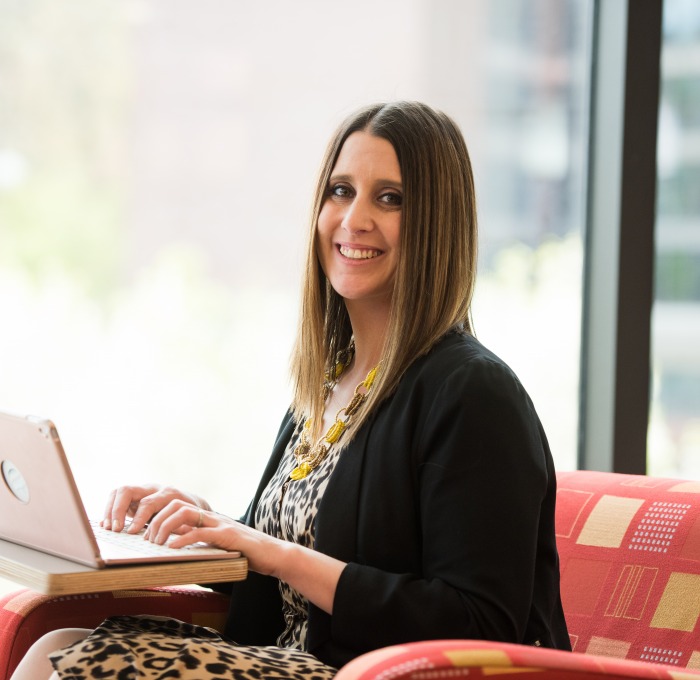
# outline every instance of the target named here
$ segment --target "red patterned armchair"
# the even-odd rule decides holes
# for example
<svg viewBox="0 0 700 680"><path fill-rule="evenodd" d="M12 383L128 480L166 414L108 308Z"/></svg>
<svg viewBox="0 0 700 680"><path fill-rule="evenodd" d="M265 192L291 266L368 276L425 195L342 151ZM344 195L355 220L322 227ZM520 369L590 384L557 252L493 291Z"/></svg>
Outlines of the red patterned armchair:
<svg viewBox="0 0 700 680"><path fill-rule="evenodd" d="M558 474L557 540L561 563L562 599L574 653L518 645L473 641L441 641L416 643L388 648L361 657L342 669L336 680L412 680L513 677L513 673L525 673L528 680L539 678L665 678L677 680L700 676L700 482L606 473L578 471Z"/></svg>
<svg viewBox="0 0 700 680"><path fill-rule="evenodd" d="M563 603L574 653L508 644L467 640L417 642L379 650L356 659L339 671L338 680L421 680L512 676L524 672L530 680L543 676L560 679L579 678L700 678L700 482L605 473L578 471L558 474L557 534L561 565ZM218 628L226 612L226 598L214 593L181 589L156 590L51 598L24 590L0 600L0 680L6 679L33 639L53 628L68 626L94 626L108 614L143 613L164 614Z"/></svg>
<svg viewBox="0 0 700 680"><path fill-rule="evenodd" d="M109 615L146 614L174 617L189 622L222 630L228 611L228 597L208 590L178 587L174 588L156 588L145 590L128 590L94 593L81 595L47 596L25 589L10 594L0 599L0 680L8 680L17 665L33 642L49 631L65 627L94 628Z"/></svg>

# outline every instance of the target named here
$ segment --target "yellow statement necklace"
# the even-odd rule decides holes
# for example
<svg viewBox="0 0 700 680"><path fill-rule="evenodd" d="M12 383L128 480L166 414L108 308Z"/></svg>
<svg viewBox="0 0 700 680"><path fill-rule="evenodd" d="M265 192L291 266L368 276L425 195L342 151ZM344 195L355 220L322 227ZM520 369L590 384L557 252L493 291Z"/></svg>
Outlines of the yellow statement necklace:
<svg viewBox="0 0 700 680"><path fill-rule="evenodd" d="M304 478L325 459L332 445L338 442L354 417L366 400L370 392L381 363L370 370L365 379L357 385L352 398L348 405L338 411L334 422L325 434L321 436L313 447L309 438L312 424L312 419L307 419L300 435L300 441L293 451L298 465L290 473L290 480L299 480ZM329 394L351 360L354 352L351 345L336 362L332 375L327 374L324 381L323 390L324 400L327 400Z"/></svg>

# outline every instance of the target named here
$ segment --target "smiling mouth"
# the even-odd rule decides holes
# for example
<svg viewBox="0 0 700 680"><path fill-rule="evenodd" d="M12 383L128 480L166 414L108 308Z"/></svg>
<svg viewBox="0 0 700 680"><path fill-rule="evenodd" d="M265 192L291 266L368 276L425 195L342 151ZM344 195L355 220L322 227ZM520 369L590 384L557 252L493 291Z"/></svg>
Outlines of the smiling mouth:
<svg viewBox="0 0 700 680"><path fill-rule="evenodd" d="M377 257L382 254L382 251L369 249L355 249L343 246L339 246L339 252L345 257L349 259L361 260L366 259L371 259Z"/></svg>

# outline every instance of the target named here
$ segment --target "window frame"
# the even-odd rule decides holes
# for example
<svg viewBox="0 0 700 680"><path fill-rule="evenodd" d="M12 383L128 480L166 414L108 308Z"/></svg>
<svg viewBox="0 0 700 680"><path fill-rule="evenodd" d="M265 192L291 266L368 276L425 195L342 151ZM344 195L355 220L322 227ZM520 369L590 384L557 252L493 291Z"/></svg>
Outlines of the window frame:
<svg viewBox="0 0 700 680"><path fill-rule="evenodd" d="M656 154L662 36L662 0L628 0L621 2L597 0L594 5L588 173L583 294L579 430L579 468L645 475L647 467L647 437L650 403L651 362L651 317L653 297L656 178Z"/></svg>

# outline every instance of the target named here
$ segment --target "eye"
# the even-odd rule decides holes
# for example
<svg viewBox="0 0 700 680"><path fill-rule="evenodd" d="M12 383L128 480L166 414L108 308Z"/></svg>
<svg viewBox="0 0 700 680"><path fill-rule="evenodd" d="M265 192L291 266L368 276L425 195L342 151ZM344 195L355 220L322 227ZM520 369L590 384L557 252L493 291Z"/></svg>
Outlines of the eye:
<svg viewBox="0 0 700 680"><path fill-rule="evenodd" d="M332 197L339 198L343 199L352 197L353 193L352 188L345 184L338 183L330 185L327 191L327 195Z"/></svg>
<svg viewBox="0 0 700 680"><path fill-rule="evenodd" d="M402 194L398 192L394 191L386 191L380 195L378 200L382 203L390 207L401 207L403 198Z"/></svg>

